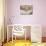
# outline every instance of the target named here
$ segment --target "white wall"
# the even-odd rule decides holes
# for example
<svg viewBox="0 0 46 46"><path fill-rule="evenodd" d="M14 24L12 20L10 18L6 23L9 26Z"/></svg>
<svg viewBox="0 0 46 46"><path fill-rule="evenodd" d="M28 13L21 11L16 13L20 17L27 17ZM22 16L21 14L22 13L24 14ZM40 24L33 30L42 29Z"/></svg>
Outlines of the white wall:
<svg viewBox="0 0 46 46"><path fill-rule="evenodd" d="M8 24L11 24L12 21L12 25L14 23L15 24L39 24L43 26L41 27L45 27L46 25L46 0L7 0L7 9L8 7L7 12L7 14L8 18L7 16L8 20ZM31 15L26 15L28 16L22 15L20 15L20 5L23 4L21 5L25 4L29 4L33 5L33 14ZM46 36L46 33L44 32L46 32L44 28L43 29L43 36ZM8 17L10 17L11 21L10 23L10 21Z"/></svg>

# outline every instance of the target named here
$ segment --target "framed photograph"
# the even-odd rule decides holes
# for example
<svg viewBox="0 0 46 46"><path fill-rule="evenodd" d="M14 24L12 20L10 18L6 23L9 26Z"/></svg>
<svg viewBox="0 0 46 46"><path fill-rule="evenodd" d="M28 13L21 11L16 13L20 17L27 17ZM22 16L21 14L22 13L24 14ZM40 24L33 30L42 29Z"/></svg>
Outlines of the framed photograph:
<svg viewBox="0 0 46 46"><path fill-rule="evenodd" d="M32 15L33 13L33 6L31 5L20 5L20 14L23 15Z"/></svg>

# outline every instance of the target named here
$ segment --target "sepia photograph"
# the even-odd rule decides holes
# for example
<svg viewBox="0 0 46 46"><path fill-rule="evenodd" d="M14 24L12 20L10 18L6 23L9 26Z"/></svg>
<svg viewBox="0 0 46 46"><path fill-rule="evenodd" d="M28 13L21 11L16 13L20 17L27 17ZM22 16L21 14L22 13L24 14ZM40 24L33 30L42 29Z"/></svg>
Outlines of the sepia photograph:
<svg viewBox="0 0 46 46"><path fill-rule="evenodd" d="M23 15L32 15L33 13L33 6L31 5L20 5L20 14Z"/></svg>

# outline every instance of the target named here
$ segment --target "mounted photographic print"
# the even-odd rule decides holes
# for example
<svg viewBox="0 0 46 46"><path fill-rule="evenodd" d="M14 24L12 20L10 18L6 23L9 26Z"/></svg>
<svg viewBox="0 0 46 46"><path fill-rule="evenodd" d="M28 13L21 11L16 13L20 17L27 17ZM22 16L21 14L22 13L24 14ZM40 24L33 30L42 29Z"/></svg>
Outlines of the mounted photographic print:
<svg viewBox="0 0 46 46"><path fill-rule="evenodd" d="M32 15L33 13L33 9L32 5L20 5L20 14L23 15Z"/></svg>

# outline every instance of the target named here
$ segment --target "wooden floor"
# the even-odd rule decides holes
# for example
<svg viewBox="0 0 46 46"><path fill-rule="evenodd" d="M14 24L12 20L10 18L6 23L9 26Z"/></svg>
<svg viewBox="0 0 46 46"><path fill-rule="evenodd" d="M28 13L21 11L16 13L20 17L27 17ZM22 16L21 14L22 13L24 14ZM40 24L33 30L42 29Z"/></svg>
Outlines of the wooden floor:
<svg viewBox="0 0 46 46"><path fill-rule="evenodd" d="M28 41L20 40L16 40L15 42L15 39L12 43L12 41L7 42L9 43L4 42L6 43L2 46L46 46L46 37L42 37L42 42L45 42L43 43L31 43L31 41L26 40Z"/></svg>
<svg viewBox="0 0 46 46"><path fill-rule="evenodd" d="M13 41L11 41L7 43L6 43L2 46L31 46L31 42L29 41L20 40L16 40L16 41L11 42Z"/></svg>
<svg viewBox="0 0 46 46"><path fill-rule="evenodd" d="M2 46L46 46L46 43L31 43L30 41L18 40L14 41L16 40L12 41L14 42L11 41L7 43L6 43Z"/></svg>

